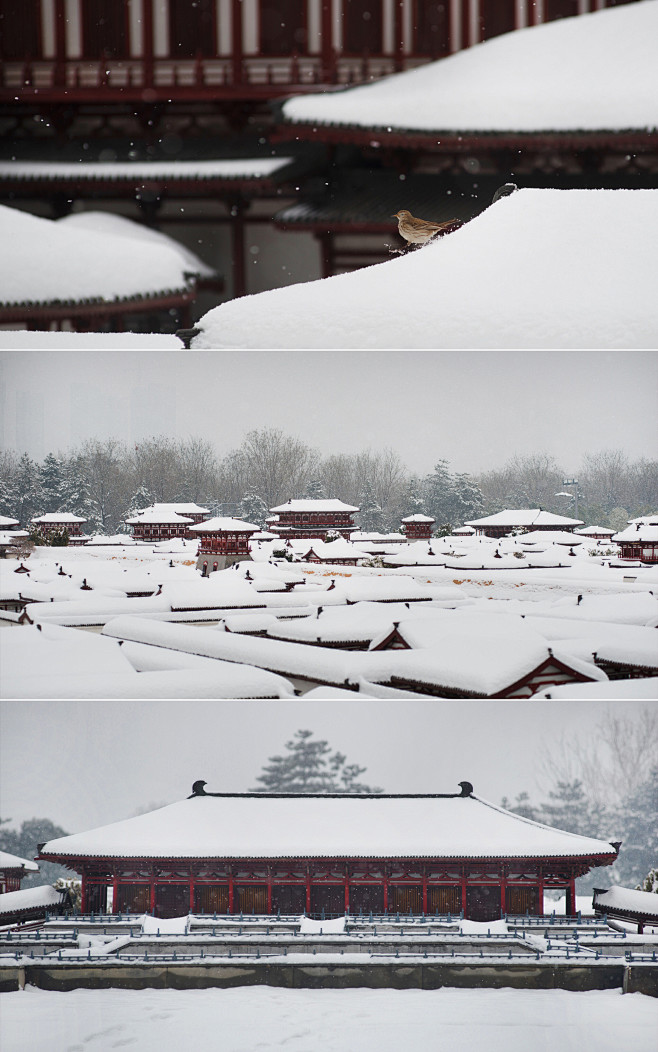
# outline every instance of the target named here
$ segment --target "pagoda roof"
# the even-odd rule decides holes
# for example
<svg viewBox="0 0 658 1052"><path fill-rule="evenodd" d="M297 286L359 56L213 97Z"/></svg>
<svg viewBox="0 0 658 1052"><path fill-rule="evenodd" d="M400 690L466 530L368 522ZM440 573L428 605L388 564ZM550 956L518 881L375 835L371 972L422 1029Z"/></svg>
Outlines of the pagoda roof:
<svg viewBox="0 0 658 1052"><path fill-rule="evenodd" d="M516 526L546 526L583 525L583 521L548 512L541 509L507 509L492 515L473 520L469 520L464 524L475 527L484 526L508 526L512 528Z"/></svg>
<svg viewBox="0 0 658 1052"><path fill-rule="evenodd" d="M6 851L0 850L0 871L5 871L9 869L21 869L32 872L39 871L39 866L34 862L12 854Z"/></svg>
<svg viewBox="0 0 658 1052"><path fill-rule="evenodd" d="M359 512L359 508L346 504L338 499L291 499L283 505L269 509L272 513L294 512L315 512L319 513L332 512Z"/></svg>
<svg viewBox="0 0 658 1052"><path fill-rule="evenodd" d="M416 522L421 523L433 523L436 521L433 517L420 514L414 514L400 520L404 523L412 523Z"/></svg>
<svg viewBox="0 0 658 1052"><path fill-rule="evenodd" d="M624 530L613 535L611 539L616 542L629 543L658 543L658 525L637 523L628 527Z"/></svg>
<svg viewBox="0 0 658 1052"><path fill-rule="evenodd" d="M133 517L123 520L127 523L132 525L141 523L164 524L182 524L194 522L191 518L184 516L173 510L173 506L169 505L157 506L145 509Z"/></svg>
<svg viewBox="0 0 658 1052"><path fill-rule="evenodd" d="M334 857L529 858L572 858L595 857L613 862L618 852L606 841L578 835L536 823L472 795L250 794L204 794L204 782L197 782L193 796L142 815L85 832L51 840L41 848L39 857L51 859L100 858L267 858ZM465 793L472 789L469 783L461 783Z"/></svg>
<svg viewBox="0 0 658 1052"><path fill-rule="evenodd" d="M260 526L255 524L246 522L236 518L219 516L221 517L215 517L197 525L190 527L190 532L260 532Z"/></svg>
<svg viewBox="0 0 658 1052"><path fill-rule="evenodd" d="M77 516L72 513L64 512L60 512L56 513L48 513L39 517L35 517L30 520L33 523L50 523L54 524L58 523L77 522L83 522L87 521L85 518Z"/></svg>

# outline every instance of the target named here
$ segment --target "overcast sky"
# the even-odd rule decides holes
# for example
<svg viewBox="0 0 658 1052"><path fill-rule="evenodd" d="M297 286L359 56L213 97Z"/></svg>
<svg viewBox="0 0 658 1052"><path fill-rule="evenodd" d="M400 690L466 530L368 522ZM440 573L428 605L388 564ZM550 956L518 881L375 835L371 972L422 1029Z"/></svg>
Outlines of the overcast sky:
<svg viewBox="0 0 658 1052"><path fill-rule="evenodd" d="M300 700L270 702L28 701L0 703L2 730L0 750L0 817L12 819L12 828L31 817L49 818L71 833L132 816L136 811L185 798L198 778L208 782L208 791L241 792L251 789L267 757L279 753L297 729L308 728L352 761L367 767L363 780L391 792L457 792L460 780L472 781L477 795L497 803L527 790L535 803L545 800L551 784L541 780L539 769L546 752L559 753L561 739L590 741L597 724L609 710L629 722L635 720L648 703L636 702L442 701L400 702L380 700L317 702Z"/></svg>
<svg viewBox="0 0 658 1052"><path fill-rule="evenodd" d="M207 437L221 456L239 444L247 430L276 426L328 454L388 446L398 452L410 471L425 475L441 457L448 460L453 470L477 473L500 466L515 453L550 452L568 473L577 470L583 454L605 448L623 448L631 459L655 455L655 397L658 379L658 355L649 351L504 351L186 352L182 351L8 352L0 356L0 438L5 446L27 452L37 459L92 437L137 441L154 434Z"/></svg>

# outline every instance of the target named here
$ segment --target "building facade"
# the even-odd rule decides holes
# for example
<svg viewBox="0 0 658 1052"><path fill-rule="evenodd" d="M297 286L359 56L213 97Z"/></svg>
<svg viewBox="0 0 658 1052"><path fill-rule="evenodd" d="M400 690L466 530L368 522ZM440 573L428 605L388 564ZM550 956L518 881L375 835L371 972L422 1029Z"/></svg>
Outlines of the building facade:
<svg viewBox="0 0 658 1052"><path fill-rule="evenodd" d="M189 527L190 535L198 538L199 542L196 567L206 576L211 572L223 569L237 562L251 560L249 541L254 534L260 532L260 526L229 517L216 517L202 523Z"/></svg>
<svg viewBox="0 0 658 1052"><path fill-rule="evenodd" d="M268 529L283 539L300 539L317 538L325 542L331 533L335 533L348 540L357 527L354 523L353 516L359 511L358 507L350 506L337 499L291 499L286 504L270 509L271 513L277 517L267 521Z"/></svg>
<svg viewBox="0 0 658 1052"><path fill-rule="evenodd" d="M567 913L575 913L575 879L596 865L607 865L616 859L619 845L559 831L531 822L477 798L470 783L462 781L460 794L412 795L209 794L204 791L205 782L198 781L190 798L127 821L41 844L38 857L59 862L82 875L82 912L106 912L111 897L112 911L173 916L195 913L246 914L312 914L326 916L349 914L462 914L473 920L494 919L505 913L542 914L544 889L567 889Z"/></svg>

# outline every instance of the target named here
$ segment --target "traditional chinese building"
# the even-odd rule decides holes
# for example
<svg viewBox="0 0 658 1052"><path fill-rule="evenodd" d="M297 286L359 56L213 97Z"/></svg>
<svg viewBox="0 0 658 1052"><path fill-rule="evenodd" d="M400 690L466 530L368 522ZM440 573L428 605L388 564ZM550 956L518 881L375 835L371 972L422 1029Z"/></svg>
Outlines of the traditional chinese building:
<svg viewBox="0 0 658 1052"><path fill-rule="evenodd" d="M475 920L493 919L505 914L542 914L544 890L567 889L567 914L575 913L575 880L594 866L608 865L616 860L619 845L543 826L475 797L471 783L462 782L459 794L408 795L214 794L204 792L205 781L195 782L191 797L147 814L40 845L38 858L57 861L82 875L82 912L105 912L112 891L112 912L152 912L159 917L199 913L315 914L322 916L365 913L460 914Z"/></svg>
<svg viewBox="0 0 658 1052"><path fill-rule="evenodd" d="M260 532L260 527L235 518L225 517L216 517L209 520L190 527L188 532L199 539L199 546L197 554L197 569L201 569L204 576L211 572L222 569L241 561L250 560L249 540L256 533Z"/></svg>
<svg viewBox="0 0 658 1052"><path fill-rule="evenodd" d="M529 532L534 531L553 531L558 530L572 533L576 527L584 525L582 521L558 515L538 509L521 509L515 510L507 509L498 513L475 520L469 520L465 525L473 527L476 534L495 538L507 536L517 531Z"/></svg>
<svg viewBox="0 0 658 1052"><path fill-rule="evenodd" d="M39 871L39 866L32 861L21 858L5 851L0 850L0 894L3 894L20 890L21 881L30 873Z"/></svg>
<svg viewBox="0 0 658 1052"><path fill-rule="evenodd" d="M436 521L434 518L420 514L414 514L401 520L406 536L409 541L430 540L432 532L432 527Z"/></svg>
<svg viewBox="0 0 658 1052"><path fill-rule="evenodd" d="M285 539L317 538L325 542L331 532L337 533L347 540L357 528L352 517L360 508L348 505L337 499L291 499L286 504L270 509L277 519L267 519L270 531Z"/></svg>
<svg viewBox="0 0 658 1052"><path fill-rule="evenodd" d="M651 564L658 563L658 516L648 522L636 522L623 531L613 535L612 540L620 547L620 558L638 561Z"/></svg>
<svg viewBox="0 0 658 1052"><path fill-rule="evenodd" d="M64 511L63 513L48 513L30 520L31 525L48 538L54 534L65 531L68 535L70 545L78 545L86 543L89 537L82 532L82 525L86 519Z"/></svg>
<svg viewBox="0 0 658 1052"><path fill-rule="evenodd" d="M135 540L150 542L169 540L173 538L190 538L189 528L193 523L193 519L189 516L185 516L180 514L168 505L160 506L156 505L146 509L135 516L124 521L133 528L133 536Z"/></svg>

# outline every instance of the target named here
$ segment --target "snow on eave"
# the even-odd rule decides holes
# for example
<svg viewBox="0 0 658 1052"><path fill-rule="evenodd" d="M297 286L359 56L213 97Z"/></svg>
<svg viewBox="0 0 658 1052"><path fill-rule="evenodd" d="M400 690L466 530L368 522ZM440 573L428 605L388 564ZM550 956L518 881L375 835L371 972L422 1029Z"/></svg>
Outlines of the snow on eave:
<svg viewBox="0 0 658 1052"><path fill-rule="evenodd" d="M12 854L6 851L0 850L0 871L5 871L11 869L21 869L26 871L35 872L39 872L39 866L34 862Z"/></svg>
<svg viewBox="0 0 658 1052"><path fill-rule="evenodd" d="M217 160L140 162L48 162L20 161L0 162L0 178L20 178L26 181L40 179L81 179L86 181L105 180L117 181L132 180L164 179L168 181L221 179L265 179L292 162L290 157L275 158L254 158Z"/></svg>

